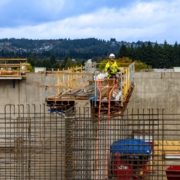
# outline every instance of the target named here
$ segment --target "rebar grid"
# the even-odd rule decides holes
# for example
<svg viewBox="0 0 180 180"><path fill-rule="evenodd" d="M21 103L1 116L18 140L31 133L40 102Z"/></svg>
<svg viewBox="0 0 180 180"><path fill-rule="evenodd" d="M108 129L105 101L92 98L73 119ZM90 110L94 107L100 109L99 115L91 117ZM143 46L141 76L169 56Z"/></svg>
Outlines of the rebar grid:
<svg viewBox="0 0 180 180"><path fill-rule="evenodd" d="M107 179L112 180L130 180L137 179L160 180L166 180L168 175L169 180L173 178L180 179L180 114L166 114L164 110L154 109L126 110L123 117L111 118L111 119L106 116L98 118L93 118L91 112L93 112L91 108L83 107L85 108L74 109L74 113L70 116L66 117L62 117L55 113L49 113L44 104L39 107L33 105L6 105L4 109L4 113L0 113L0 179L21 180L27 179L60 180L103 180ZM124 147L120 146L122 141L128 139ZM134 144L135 140L145 144ZM114 142L117 142L116 147L114 146Z"/></svg>

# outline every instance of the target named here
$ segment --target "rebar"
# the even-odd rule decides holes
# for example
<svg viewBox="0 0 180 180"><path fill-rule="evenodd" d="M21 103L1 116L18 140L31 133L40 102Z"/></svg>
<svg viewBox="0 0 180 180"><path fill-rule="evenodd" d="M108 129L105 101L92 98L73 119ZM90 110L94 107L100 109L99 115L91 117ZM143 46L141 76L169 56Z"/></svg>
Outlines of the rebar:
<svg viewBox="0 0 180 180"><path fill-rule="evenodd" d="M73 115L64 118L56 113L51 113L46 110L45 105L38 106L18 104L20 105L9 104L4 107L4 113L0 113L0 179L29 180L33 179L42 180L98 180L102 179L115 180L132 180L136 179L153 180L180 179L180 165L179 161L180 157L180 114L166 114L166 109L126 109L123 116L114 118L101 117L96 119L92 114L92 110L87 102L82 108L75 108ZM123 140L127 144L122 144ZM115 147L113 143L117 143Z"/></svg>

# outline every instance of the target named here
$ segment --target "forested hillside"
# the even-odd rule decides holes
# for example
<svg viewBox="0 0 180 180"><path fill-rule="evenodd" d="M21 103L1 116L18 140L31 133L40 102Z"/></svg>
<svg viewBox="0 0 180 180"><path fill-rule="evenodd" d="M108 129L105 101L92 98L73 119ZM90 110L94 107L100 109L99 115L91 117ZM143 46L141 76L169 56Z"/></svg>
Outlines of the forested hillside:
<svg viewBox="0 0 180 180"><path fill-rule="evenodd" d="M133 61L140 61L145 63L153 68L171 68L176 66L180 66L180 45L176 43L173 45L169 45L165 40L164 44L159 44L151 42L144 42L140 41L131 43L122 41L120 42L116 41L116 39L112 38L108 41L93 38L81 39L69 40L71 39L43 40L19 39L12 38L10 39L4 38L6 39L0 39L0 57L27 57L29 62L34 66L38 67L57 68L61 69L66 68L73 66L79 66L85 64L83 63L89 59L92 59L92 61L97 61L99 62L107 58L110 53L114 53L116 56L116 58L128 57Z"/></svg>
<svg viewBox="0 0 180 180"><path fill-rule="evenodd" d="M117 54L122 43L118 42L114 39L107 41L93 38L81 39L70 40L70 39L45 40L38 40L20 39L16 39L12 38L10 39L0 39L0 56L3 57L7 57L20 56L27 57L31 55L35 57L42 58L50 57L51 55L55 55L55 57L59 60L61 60L65 58L65 57L69 57L73 59L87 59L92 58L95 60L99 59L103 59L105 57L110 53L113 52Z"/></svg>
<svg viewBox="0 0 180 180"><path fill-rule="evenodd" d="M128 57L133 60L137 60L145 63L153 67L154 68L170 68L178 66L180 66L180 45L176 43L174 45L170 45L165 41L163 45L159 45L156 43L152 45L153 44L149 42L146 44L143 43L142 45L136 48L132 47L134 46L129 47L122 45L119 51L118 57L120 58L124 57Z"/></svg>

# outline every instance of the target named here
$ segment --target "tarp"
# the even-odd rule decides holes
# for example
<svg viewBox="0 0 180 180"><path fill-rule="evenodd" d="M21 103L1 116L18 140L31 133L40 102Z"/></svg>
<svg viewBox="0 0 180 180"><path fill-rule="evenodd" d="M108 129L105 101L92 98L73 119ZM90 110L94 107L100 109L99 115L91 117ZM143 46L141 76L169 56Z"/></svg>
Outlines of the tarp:
<svg viewBox="0 0 180 180"><path fill-rule="evenodd" d="M116 141L110 146L110 152L113 153L120 152L118 153L127 154L151 154L152 150L150 144L147 142L141 141L143 140L136 139L126 138L128 139L124 139Z"/></svg>

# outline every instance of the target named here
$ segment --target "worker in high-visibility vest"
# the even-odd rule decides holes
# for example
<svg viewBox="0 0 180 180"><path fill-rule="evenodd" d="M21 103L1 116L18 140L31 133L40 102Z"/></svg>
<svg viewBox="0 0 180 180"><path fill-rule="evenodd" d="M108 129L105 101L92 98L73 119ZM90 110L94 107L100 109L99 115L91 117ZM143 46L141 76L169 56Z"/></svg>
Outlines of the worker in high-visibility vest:
<svg viewBox="0 0 180 180"><path fill-rule="evenodd" d="M114 54L110 54L109 57L109 61L106 63L104 71L107 73L108 73L108 77L111 78L115 78L118 71L119 73L120 71L118 68L118 66L115 60L115 55Z"/></svg>

